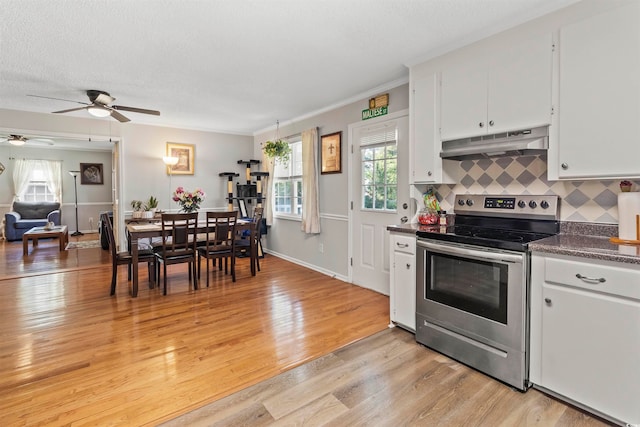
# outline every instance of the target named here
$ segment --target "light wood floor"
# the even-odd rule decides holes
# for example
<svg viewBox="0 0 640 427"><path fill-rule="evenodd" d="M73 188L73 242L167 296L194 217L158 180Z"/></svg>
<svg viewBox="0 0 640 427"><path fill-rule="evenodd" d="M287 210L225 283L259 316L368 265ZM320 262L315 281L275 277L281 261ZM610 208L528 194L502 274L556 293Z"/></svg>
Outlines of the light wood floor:
<svg viewBox="0 0 640 427"><path fill-rule="evenodd" d="M416 343L414 335L399 328L394 328L383 331L294 369L239 392L166 423L162 427L195 426L377 426L571 426L592 427L608 425L533 389L522 393Z"/></svg>
<svg viewBox="0 0 640 427"><path fill-rule="evenodd" d="M0 426L35 425L156 425L164 421L180 425L227 425L298 424L302 418L309 425L432 425L461 420L480 420L483 425L519 425L594 426L598 421L533 390L523 394L415 343L412 335L398 329L388 330L388 298L267 255L261 262L262 271L252 278L247 260L239 260L236 284L219 272L210 288L189 289L185 265L170 267L168 296L146 286L142 275L139 298L130 299L125 266L121 266L116 297L108 296L111 269L108 252L97 248L59 252L55 241L45 241L23 258L21 242L0 242ZM82 239L97 239L97 235L84 235Z"/></svg>

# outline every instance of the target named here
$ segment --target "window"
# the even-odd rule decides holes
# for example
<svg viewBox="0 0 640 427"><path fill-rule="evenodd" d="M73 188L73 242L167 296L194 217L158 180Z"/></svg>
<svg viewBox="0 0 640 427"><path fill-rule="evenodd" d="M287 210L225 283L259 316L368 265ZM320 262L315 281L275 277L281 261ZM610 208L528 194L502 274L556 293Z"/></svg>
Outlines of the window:
<svg viewBox="0 0 640 427"><path fill-rule="evenodd" d="M292 150L290 158L288 162L284 164L277 162L274 167L274 191L273 198L274 212L276 216L285 217L295 217L300 218L302 214L302 202L303 198L302 189L302 177L303 173L302 160L302 144L301 139L297 139L289 142Z"/></svg>
<svg viewBox="0 0 640 427"><path fill-rule="evenodd" d="M29 181L29 183L21 198L22 201L30 201L39 202L44 201L51 202L55 201L55 195L51 192L45 176L44 170L36 167L32 172Z"/></svg>
<svg viewBox="0 0 640 427"><path fill-rule="evenodd" d="M360 139L362 200L360 208L368 210L395 212L397 208L397 146L396 127L385 126L368 132L362 135Z"/></svg>

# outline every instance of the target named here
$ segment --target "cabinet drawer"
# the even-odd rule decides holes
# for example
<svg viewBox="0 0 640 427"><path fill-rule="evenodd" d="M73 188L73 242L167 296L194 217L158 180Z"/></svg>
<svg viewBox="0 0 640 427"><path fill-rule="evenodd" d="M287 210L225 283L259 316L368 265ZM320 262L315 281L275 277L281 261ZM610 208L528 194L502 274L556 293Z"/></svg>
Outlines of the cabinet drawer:
<svg viewBox="0 0 640 427"><path fill-rule="evenodd" d="M415 255L416 247L416 240L415 236L411 235L406 235L392 234L391 239L392 250L397 252L401 252L410 254Z"/></svg>
<svg viewBox="0 0 640 427"><path fill-rule="evenodd" d="M561 259L547 258L545 268L545 282L565 285L588 290L640 300L640 270L636 267L623 268L609 265L569 261Z"/></svg>

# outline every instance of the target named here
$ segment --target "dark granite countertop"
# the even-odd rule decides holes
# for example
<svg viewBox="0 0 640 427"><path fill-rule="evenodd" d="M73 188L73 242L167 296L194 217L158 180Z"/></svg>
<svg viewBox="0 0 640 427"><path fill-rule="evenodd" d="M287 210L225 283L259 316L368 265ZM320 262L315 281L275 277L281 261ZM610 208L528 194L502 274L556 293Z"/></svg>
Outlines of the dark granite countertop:
<svg viewBox="0 0 640 427"><path fill-rule="evenodd" d="M603 236L580 235L566 234L558 234L558 235L550 237L530 243L528 248L532 252L536 252L566 255L609 261L640 264L640 246L632 245L620 245L611 243L609 237Z"/></svg>
<svg viewBox="0 0 640 427"><path fill-rule="evenodd" d="M611 243L608 237L617 235L617 226L587 223L568 223L561 223L561 234L530 243L529 250L535 252L566 255L592 259L636 264L640 264L640 246L632 245L620 245ZM427 226L415 224L387 225L387 230L394 232L413 234L420 230L437 232L440 226Z"/></svg>

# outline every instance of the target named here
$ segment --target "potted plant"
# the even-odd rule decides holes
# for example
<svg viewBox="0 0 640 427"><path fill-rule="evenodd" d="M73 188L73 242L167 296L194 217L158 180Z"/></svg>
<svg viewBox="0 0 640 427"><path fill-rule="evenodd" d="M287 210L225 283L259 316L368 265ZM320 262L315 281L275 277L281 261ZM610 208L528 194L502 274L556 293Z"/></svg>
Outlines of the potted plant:
<svg viewBox="0 0 640 427"><path fill-rule="evenodd" d="M132 217L135 218L142 218L143 206L143 202L139 200L132 200L131 204L132 210L133 208Z"/></svg>
<svg viewBox="0 0 640 427"><path fill-rule="evenodd" d="M633 184L631 181L627 180L624 180L620 182L620 188L622 192L630 192Z"/></svg>
<svg viewBox="0 0 640 427"><path fill-rule="evenodd" d="M146 218L153 218L155 215L158 205L158 201L154 196L150 196L148 200L145 202L144 206L145 210L145 215L142 215Z"/></svg>
<svg viewBox="0 0 640 427"><path fill-rule="evenodd" d="M291 150L291 148L288 142L281 139L277 139L273 141L266 141L263 146L263 150L266 156L275 160L285 165L289 161Z"/></svg>

